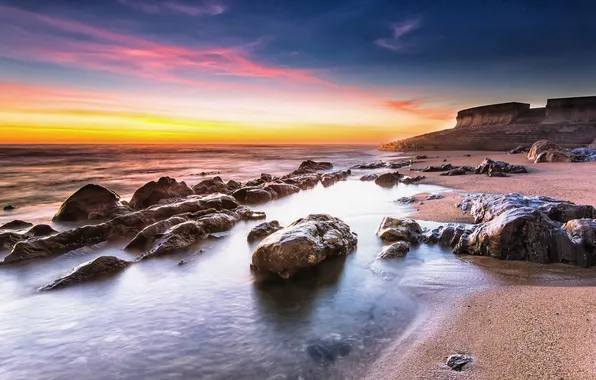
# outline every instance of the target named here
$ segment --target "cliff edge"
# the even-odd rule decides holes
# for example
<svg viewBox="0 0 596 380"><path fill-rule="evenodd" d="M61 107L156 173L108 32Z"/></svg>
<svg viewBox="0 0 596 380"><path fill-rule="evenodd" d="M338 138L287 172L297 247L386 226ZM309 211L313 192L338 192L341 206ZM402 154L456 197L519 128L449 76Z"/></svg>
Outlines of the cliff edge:
<svg viewBox="0 0 596 380"><path fill-rule="evenodd" d="M453 150L509 150L521 145L529 146L538 140L547 139L564 147L576 147L589 144L596 139L596 96L586 97L548 99L545 107L531 109L529 104L514 102L482 106L458 111L455 128L430 133L400 140L383 145L379 150L390 151Z"/></svg>

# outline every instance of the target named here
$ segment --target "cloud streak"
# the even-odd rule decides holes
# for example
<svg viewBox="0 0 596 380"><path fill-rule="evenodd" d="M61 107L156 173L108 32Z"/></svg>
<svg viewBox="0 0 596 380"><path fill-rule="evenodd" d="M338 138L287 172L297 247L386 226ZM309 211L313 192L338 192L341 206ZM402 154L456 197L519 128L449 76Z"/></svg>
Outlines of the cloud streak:
<svg viewBox="0 0 596 380"><path fill-rule="evenodd" d="M408 100L387 100L383 105L395 111L408 113L425 119L440 120L448 120L453 119L455 115L455 111L450 109L430 107L425 106L423 101L415 99Z"/></svg>
<svg viewBox="0 0 596 380"><path fill-rule="evenodd" d="M393 51L401 51L410 46L403 41L403 37L415 30L419 28L421 23L419 19L413 19L393 24L393 35L389 38L381 38L376 40L375 43L377 46Z"/></svg>
<svg viewBox="0 0 596 380"><path fill-rule="evenodd" d="M147 13L156 14L164 12L183 14L190 16L195 16L206 15L215 16L224 13L228 8L224 5L219 3L211 2L197 3L189 4L173 1L161 1L153 3L141 0L119 0L120 3L129 7L137 9Z"/></svg>

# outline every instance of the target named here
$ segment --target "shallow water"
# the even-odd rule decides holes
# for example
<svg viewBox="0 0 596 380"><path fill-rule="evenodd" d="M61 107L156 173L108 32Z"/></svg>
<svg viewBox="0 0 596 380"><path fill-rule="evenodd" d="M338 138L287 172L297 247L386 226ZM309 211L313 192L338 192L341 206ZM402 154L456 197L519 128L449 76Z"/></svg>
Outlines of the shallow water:
<svg viewBox="0 0 596 380"><path fill-rule="evenodd" d="M318 187L253 209L267 212L268 220L279 220L283 226L310 213L328 213L341 218L359 235L358 248L349 256L324 262L314 275L290 282L257 283L248 269L254 247L246 242L247 233L257 222L241 222L221 239L205 241L190 252L136 263L118 276L98 282L42 294L35 290L77 265L100 255L110 254L132 259L119 245L102 245L81 249L56 258L0 268L0 379L9 379L263 379L358 379L385 346L402 333L417 315L420 295L441 294L455 295L493 284L506 284L522 278L533 284L560 280L582 282L584 277L593 277L594 272L559 265L547 275L532 275L534 268L521 265L500 266L457 257L435 245L415 247L404 259L378 261L374 258L383 246L374 233L383 216L405 216L412 210L393 201L399 197L422 192L439 192L445 189L429 185L400 185L392 189L383 189L372 183L359 181L357 176L328 188ZM369 160L373 153L347 153L344 165ZM180 259L190 260L187 265L177 266ZM294 161L286 172L298 166Z"/></svg>

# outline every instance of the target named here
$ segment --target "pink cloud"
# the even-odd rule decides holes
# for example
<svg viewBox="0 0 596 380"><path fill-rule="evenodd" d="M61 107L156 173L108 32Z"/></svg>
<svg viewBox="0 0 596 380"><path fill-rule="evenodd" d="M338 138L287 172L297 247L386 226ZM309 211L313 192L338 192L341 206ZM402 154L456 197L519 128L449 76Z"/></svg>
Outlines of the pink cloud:
<svg viewBox="0 0 596 380"><path fill-rule="evenodd" d="M278 79L293 82L332 86L332 84L318 78L308 71L261 64L253 60L246 47L214 48L194 48L158 43L142 37L113 32L71 20L52 17L7 6L0 6L0 43L3 47L0 51L0 56L16 59L51 63L92 70L109 72L159 81L202 87L224 87L228 84L222 82L199 80L198 75L213 79L217 76L231 76L253 78ZM55 33L47 33L47 27L52 28Z"/></svg>
<svg viewBox="0 0 596 380"><path fill-rule="evenodd" d="M408 47L408 45L402 41L404 36L419 28L420 26L420 19L414 19L412 20L407 20L403 22L393 24L393 36L389 38L380 38L375 41L376 45L389 50L396 51L400 51Z"/></svg>
<svg viewBox="0 0 596 380"><path fill-rule="evenodd" d="M442 120L449 120L454 118L456 111L451 109L425 106L423 101L415 99L411 99L407 100L388 100L384 102L384 105L389 108L396 111L409 113L425 119Z"/></svg>
<svg viewBox="0 0 596 380"><path fill-rule="evenodd" d="M223 13L228 9L222 4L211 2L195 3L191 5L173 1L164 1L152 3L148 3L147 1L139 0L119 0L119 2L125 5L142 10L147 13L159 13L165 11L176 13L185 14L190 16L207 15L215 16Z"/></svg>

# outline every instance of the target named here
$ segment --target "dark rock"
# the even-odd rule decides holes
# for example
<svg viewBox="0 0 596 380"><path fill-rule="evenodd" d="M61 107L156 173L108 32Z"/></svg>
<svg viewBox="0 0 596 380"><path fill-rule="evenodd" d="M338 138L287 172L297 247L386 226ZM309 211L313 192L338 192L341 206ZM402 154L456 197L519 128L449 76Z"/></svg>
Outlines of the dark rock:
<svg viewBox="0 0 596 380"><path fill-rule="evenodd" d="M417 155L413 158L416 160L426 159L429 158L425 155Z"/></svg>
<svg viewBox="0 0 596 380"><path fill-rule="evenodd" d="M279 230L282 229L278 221L274 221L262 223L254 227L249 233L247 237L248 242L252 243L261 240L266 237Z"/></svg>
<svg viewBox="0 0 596 380"><path fill-rule="evenodd" d="M509 175L498 170L497 170L490 168L487 174L488 177L509 177Z"/></svg>
<svg viewBox="0 0 596 380"><path fill-rule="evenodd" d="M252 257L252 268L259 271L274 273L283 278L289 278L302 269L310 268L324 261L327 257L345 255L349 253L357 244L357 237L351 231L349 226L339 219L326 214L314 214L299 220L265 238L256 248Z"/></svg>
<svg viewBox="0 0 596 380"><path fill-rule="evenodd" d="M3 211L8 212L13 211L17 208L11 205L8 205L3 207Z"/></svg>
<svg viewBox="0 0 596 380"><path fill-rule="evenodd" d="M470 157L473 155L469 154L465 154L462 156L466 157Z"/></svg>
<svg viewBox="0 0 596 380"><path fill-rule="evenodd" d="M271 189L266 189L258 187L244 187L237 190L232 194L234 198L241 202L249 204L254 204L265 203L277 197L277 194Z"/></svg>
<svg viewBox="0 0 596 380"><path fill-rule="evenodd" d="M238 181L234 180L229 180L226 185L227 189L231 191L231 190L235 190L240 188L242 187L242 183Z"/></svg>
<svg viewBox="0 0 596 380"><path fill-rule="evenodd" d="M48 225L42 224L31 227L27 232L23 233L12 232L0 233L0 249L5 250L11 250L18 242L26 240L32 238L52 235L58 233Z"/></svg>
<svg viewBox="0 0 596 380"><path fill-rule="evenodd" d="M442 176L452 176L465 175L474 172L474 168L473 168L469 166L462 166L456 168L440 174Z"/></svg>
<svg viewBox="0 0 596 380"><path fill-rule="evenodd" d="M380 161L375 161L368 163L356 165L351 168L353 169L368 170L373 169L377 169L386 167L388 165L383 161L378 160Z"/></svg>
<svg viewBox="0 0 596 380"><path fill-rule="evenodd" d="M402 219L390 217L385 217L382 221L376 232L377 236L384 241L406 241L415 244L421 240L422 229L418 223L411 219L402 218Z"/></svg>
<svg viewBox="0 0 596 380"><path fill-rule="evenodd" d="M528 152L530 150L526 147L522 146L519 146L509 151L508 154L519 154Z"/></svg>
<svg viewBox="0 0 596 380"><path fill-rule="evenodd" d="M321 182L324 187L328 187L340 181L346 180L351 174L351 170L347 170L339 171L328 173L323 174L321 177Z"/></svg>
<svg viewBox="0 0 596 380"><path fill-rule="evenodd" d="M393 173L387 173L381 174L376 180L375 178L375 183L380 186L389 188L394 186L398 183L399 179L401 176L399 172L395 172Z"/></svg>
<svg viewBox="0 0 596 380"><path fill-rule="evenodd" d="M77 284L91 281L114 275L120 272L130 265L131 263L112 256L100 256L100 257L82 264L63 276L59 278L50 284L40 288L40 291L47 291L66 287Z"/></svg>
<svg viewBox="0 0 596 380"><path fill-rule="evenodd" d="M306 190L315 186L320 182L321 174L306 174L304 175L286 176L282 177L281 181L288 184L294 185L298 187L302 190Z"/></svg>
<svg viewBox="0 0 596 380"><path fill-rule="evenodd" d="M438 194L429 194L431 195L427 196L426 200L434 200L443 199L444 197L442 195Z"/></svg>
<svg viewBox="0 0 596 380"><path fill-rule="evenodd" d="M174 226L187 221L191 218L192 213L187 213L183 214L177 215L167 219L156 222L146 227L135 236L126 246L124 250L132 252L144 252L148 250L150 245L156 237L164 233ZM205 211L212 213L217 212L215 209L210 209Z"/></svg>
<svg viewBox="0 0 596 380"><path fill-rule="evenodd" d="M217 176L210 179L205 180L200 182L192 188L195 194L204 195L204 194L221 193L225 193L228 191L228 187L219 176Z"/></svg>
<svg viewBox="0 0 596 380"><path fill-rule="evenodd" d="M365 175L360 178L361 181L374 181L380 176L377 174L368 174L370 175Z"/></svg>
<svg viewBox="0 0 596 380"><path fill-rule="evenodd" d="M422 169L419 171L426 172L435 172L448 171L454 169L454 167L450 164L444 164L440 166L430 166Z"/></svg>
<svg viewBox="0 0 596 380"><path fill-rule="evenodd" d="M16 263L31 259L56 256L87 246L91 246L105 241L116 240L134 236L146 227L159 221L164 220L179 214L191 213L211 208L215 205L238 207L238 203L231 196L219 194L201 199L193 199L137 211L129 214L118 216L106 222L93 225L88 225L58 233L49 237L25 240L16 244L9 255L4 259L3 264Z"/></svg>
<svg viewBox="0 0 596 380"><path fill-rule="evenodd" d="M426 178L425 176L417 176L413 177L409 176L405 176L400 178L400 182L406 184L412 184L420 181Z"/></svg>
<svg viewBox="0 0 596 380"><path fill-rule="evenodd" d="M448 246L452 248L458 243L462 236L471 234L475 230L476 226L472 225L451 223L440 226L425 234L423 238L423 242L429 244L438 244L442 246Z"/></svg>
<svg viewBox="0 0 596 380"><path fill-rule="evenodd" d="M529 150L527 158L531 161L535 161L541 153L549 151L562 151L563 149L558 145L547 140L539 140L534 143Z"/></svg>
<svg viewBox="0 0 596 380"><path fill-rule="evenodd" d="M85 221L89 220L90 214L97 213L106 215L106 218L116 213L118 209L123 208L123 206L120 202L120 196L114 192L102 186L95 184L88 184L79 189L66 200L61 206L53 218L54 221L67 222Z"/></svg>
<svg viewBox="0 0 596 380"><path fill-rule="evenodd" d="M333 164L329 162L318 162L310 160L305 160L307 161L302 162L298 169L291 173L290 175L297 175L308 174L323 170L329 170L333 169Z"/></svg>
<svg viewBox="0 0 596 380"><path fill-rule="evenodd" d="M19 230L31 227L34 225L31 223L20 220L14 220L12 221L7 223L0 226L0 230Z"/></svg>
<svg viewBox="0 0 596 380"><path fill-rule="evenodd" d="M405 196L397 199L396 202L406 204L412 203L416 201L416 198L412 196Z"/></svg>
<svg viewBox="0 0 596 380"><path fill-rule="evenodd" d="M392 258L403 257L409 252L410 244L406 242L402 241L397 242L385 247L377 256L378 259L387 259Z"/></svg>
<svg viewBox="0 0 596 380"><path fill-rule="evenodd" d="M473 361L473 357L463 354L456 354L449 356L448 361L447 359L446 365L450 367L452 370L457 371L461 371L465 365L469 364Z"/></svg>
<svg viewBox="0 0 596 380"><path fill-rule="evenodd" d="M540 153L535 159L534 163L549 162L571 162L575 161L575 157L569 153L565 151L559 150L551 150Z"/></svg>
<svg viewBox="0 0 596 380"><path fill-rule="evenodd" d="M390 169L399 169L408 166L409 166L413 163L410 161L404 161L400 162L391 162L386 164L386 167Z"/></svg>
<svg viewBox="0 0 596 380"><path fill-rule="evenodd" d="M144 185L135 192L130 200L129 204L133 209L138 210L144 209L157 204L163 200L179 198L183 198L192 195L193 191L187 186L185 182L178 182L174 179L169 177L161 177L157 182L152 181Z"/></svg>
<svg viewBox="0 0 596 380"><path fill-rule="evenodd" d="M285 183L269 183L264 189L268 191L271 190L275 194L275 198L281 198L293 194L300 192L300 188L294 185L289 184Z"/></svg>
<svg viewBox="0 0 596 380"><path fill-rule="evenodd" d="M245 206L241 206L232 210L237 215L240 220L250 221L251 220L258 220L265 219L267 215L263 212L254 211L249 209Z"/></svg>
<svg viewBox="0 0 596 380"><path fill-rule="evenodd" d="M330 364L334 362L339 358L347 356L351 351L351 346L337 337L330 337L319 339L312 341L307 345L306 350L308 354L315 362L323 364Z"/></svg>
<svg viewBox="0 0 596 380"><path fill-rule="evenodd" d="M272 181L274 177L270 174L263 173L259 178L249 181L244 185L247 187L256 187Z"/></svg>
<svg viewBox="0 0 596 380"><path fill-rule="evenodd" d="M485 158L479 166L475 169L474 174L489 174L489 170L494 177L494 173L500 172L505 173L528 173L525 167L521 165L512 165L508 163L501 161L494 161L489 158Z"/></svg>

